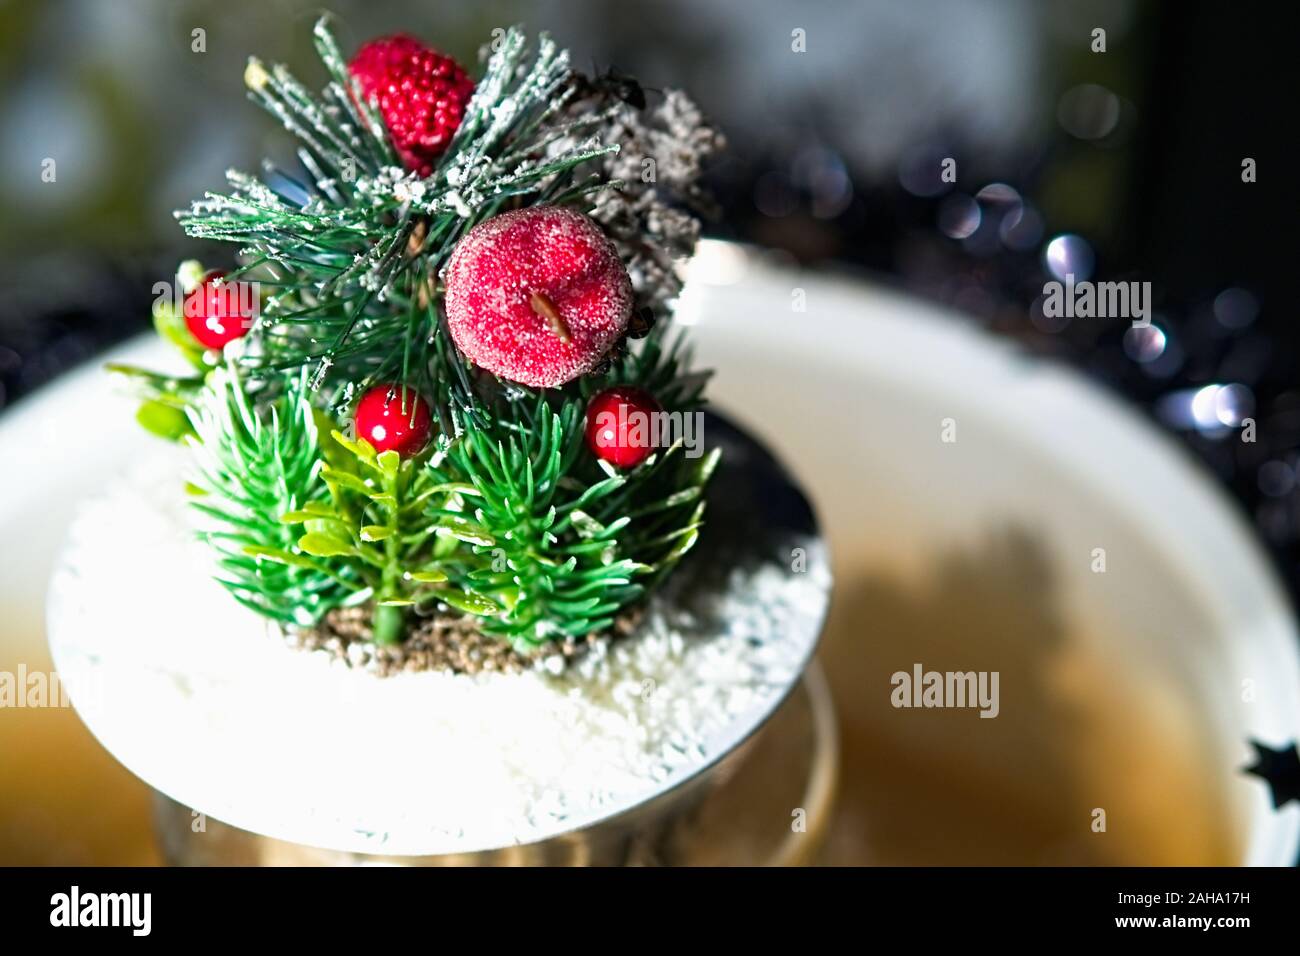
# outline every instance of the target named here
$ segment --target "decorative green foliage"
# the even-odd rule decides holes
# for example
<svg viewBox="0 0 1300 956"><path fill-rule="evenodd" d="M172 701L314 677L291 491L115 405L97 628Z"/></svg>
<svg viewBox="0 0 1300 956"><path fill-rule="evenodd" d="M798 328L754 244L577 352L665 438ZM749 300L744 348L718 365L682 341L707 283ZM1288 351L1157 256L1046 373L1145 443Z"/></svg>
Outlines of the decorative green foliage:
<svg viewBox="0 0 1300 956"><path fill-rule="evenodd" d="M314 366L316 386L331 378L359 387L393 378L421 387L437 316L421 305L433 297L438 273L461 234L525 196L531 202L570 201L605 183L573 181L577 166L618 148L590 140L552 150L547 148L602 120L596 113L577 121L555 122L569 74L568 56L543 34L531 66L525 63L525 37L517 30L507 31L488 63L455 137L431 177L423 179L400 168L381 122L355 88L324 17L315 26L315 44L331 80L318 97L281 66L266 67L252 59L245 76L253 97L300 140L299 158L309 175L306 182L268 164L263 178L231 170L229 194L210 193L177 216L189 235L238 243L247 263L230 278L255 271L275 293L266 303L257 331L263 348L249 363L261 371Z"/></svg>
<svg viewBox="0 0 1300 956"><path fill-rule="evenodd" d="M711 457L684 474L680 445L657 454L626 475L596 467L583 447L584 401L570 398L555 411L543 397L515 421L500 419L492 430L469 430L447 452L443 461L429 467L448 497L428 510L440 534L462 543L442 560L442 568L464 589L493 598L504 610L485 619L486 630L506 637L524 653L554 638L582 635L610 627L619 611L644 594L646 583L668 570L693 545L703 507L700 493L717 458ZM666 497L654 497L667 486Z"/></svg>
<svg viewBox="0 0 1300 956"><path fill-rule="evenodd" d="M207 519L201 535L216 551L221 583L242 603L275 620L309 625L357 589L355 578L345 569L297 551L294 533L280 519L283 513L316 506L327 490L321 476L317 433L306 391L305 374L288 381L282 395L258 414L234 368L214 370L203 395L186 411L194 433L192 440L196 473L191 483L197 493L191 505Z"/></svg>
<svg viewBox="0 0 1300 956"><path fill-rule="evenodd" d="M336 430L324 447L326 462L319 475L328 489L328 501L309 501L303 508L283 513L283 522L304 527L296 547L307 555L346 567L373 597L377 609L374 628L377 643L394 643L402 639L406 607L436 599L472 613L489 613L501 610L495 603L450 587L434 588L448 579L438 563L434 527L422 517L431 500L440 500L448 491L436 486L424 463L426 456L403 460L394 450L377 453L365 440L351 440ZM290 555L279 553L266 556L289 561Z"/></svg>
<svg viewBox="0 0 1300 956"><path fill-rule="evenodd" d="M137 421L150 432L170 440L179 440L185 436L193 434L186 413L203 391L205 376L212 368L207 359L202 345L194 339L187 326L183 314L171 300L161 299L155 303L152 313L154 327L158 334L178 351L194 369L194 373L186 376L165 375L121 363L110 363L106 369L126 380L142 403L137 413ZM176 282L180 282L180 271L202 274L202 266L191 259L181 265Z"/></svg>
<svg viewBox="0 0 1300 956"><path fill-rule="evenodd" d="M136 414L137 423L153 434L171 441L179 441L186 436L193 434L188 417L183 409L161 401L147 400L142 402Z"/></svg>
<svg viewBox="0 0 1300 956"><path fill-rule="evenodd" d="M624 487L599 502L590 515L603 528L612 528L627 518L626 532L619 540L620 547L635 560L647 567L651 578L646 586L655 586L696 543L705 511L704 491L718 463L720 452L716 449L696 459L686 457L683 444L679 441L651 456L631 473ZM580 519L575 517L575 525L581 537L588 532Z"/></svg>
<svg viewBox="0 0 1300 956"><path fill-rule="evenodd" d="M225 417L192 415L200 441L221 448L227 431L250 440L227 451L224 469L204 468L203 490L225 502L220 514L206 497L195 505L241 533L212 540L226 544L222 567L261 576L226 582L248 604L259 586L269 590L262 605L274 617L301 621L339 603L371 600L375 607L374 635L381 644L402 640L408 607L440 603L484 619L484 627L528 654L549 640L601 631L667 573L694 544L704 515L703 490L717 461L717 453L688 459L681 442L657 452L625 474L590 457L584 442L585 397L522 392L501 401L484 426L469 421L458 439L441 438L438 448L407 460L335 431L318 441L314 415L321 428L333 427L328 415L310 409L301 377L283 391L267 426L255 420L235 376L222 372L215 383L228 394ZM306 490L296 501L265 495L255 503L234 478L245 470L264 475L256 460L290 464L274 487ZM284 578L321 583L311 615L295 615L273 599L289 592ZM634 367L660 373L676 352L665 352ZM231 513L242 505L255 520ZM345 584L345 595L329 585ZM292 446L306 455L290 456Z"/></svg>

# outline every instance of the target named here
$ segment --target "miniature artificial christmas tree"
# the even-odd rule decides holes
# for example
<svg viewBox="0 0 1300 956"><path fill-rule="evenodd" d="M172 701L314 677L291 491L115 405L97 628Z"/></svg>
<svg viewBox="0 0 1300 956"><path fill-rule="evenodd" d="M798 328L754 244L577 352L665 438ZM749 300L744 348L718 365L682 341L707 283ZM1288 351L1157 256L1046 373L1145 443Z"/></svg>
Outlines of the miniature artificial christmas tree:
<svg viewBox="0 0 1300 956"><path fill-rule="evenodd" d="M298 138L299 174L266 163L261 178L231 170L229 194L208 194L178 216L189 235L237 244L238 263L223 273L182 266L183 301L155 306L155 324L192 364L194 374L179 378L116 365L143 390L142 423L193 446L196 466L190 489L224 585L237 601L294 630L360 620L359 638L397 647L429 618L472 619L470 632L504 642L524 660L554 645L607 633L659 584L697 540L716 454L688 457L680 441L651 443L650 415L695 412L705 386L665 321L680 287L673 263L691 252L699 233L700 167L722 144L685 95L670 90L653 110L630 80L582 76L544 35L530 64L520 31L503 32L477 83L453 60L404 35L370 41L347 63L322 19L314 38L330 80L318 96L281 68L251 60L244 76L251 95Z"/></svg>
<svg viewBox="0 0 1300 956"><path fill-rule="evenodd" d="M141 391L140 422L166 438L80 509L49 591L50 648L77 711L108 750L165 798L159 826L172 861L658 862L687 859L686 816L747 753L743 747L798 683L819 637L831 580L809 504L778 463L742 431L700 411L705 381L669 329L680 264L697 242L701 165L722 143L688 98L670 89L652 102L625 76L581 77L545 36L529 58L519 31L502 31L477 83L450 59L405 36L372 41L346 63L323 20L314 35L330 80L319 97L278 68L251 61L245 75L251 94L299 138L300 174L267 164L260 178L232 171L229 194L210 194L179 216L188 233L237 245L223 272L187 261L153 311L156 328L190 370L180 376L115 365ZM223 825L195 830L192 813ZM690 550L691 573L671 573Z"/></svg>

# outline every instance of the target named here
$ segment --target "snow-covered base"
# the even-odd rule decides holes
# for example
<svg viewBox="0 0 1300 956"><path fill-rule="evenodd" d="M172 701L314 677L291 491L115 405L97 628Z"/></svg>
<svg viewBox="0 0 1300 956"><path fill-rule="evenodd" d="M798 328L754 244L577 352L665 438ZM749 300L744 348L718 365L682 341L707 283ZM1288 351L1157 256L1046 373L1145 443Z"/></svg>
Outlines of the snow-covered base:
<svg viewBox="0 0 1300 956"><path fill-rule="evenodd" d="M618 813L690 777L735 747L777 706L801 674L816 641L829 585L823 559L799 575L772 563L734 572L711 614L688 613L656 598L640 633L587 656L559 675L540 668L521 674L404 673L382 679L319 653L298 651L259 617L239 606L211 578L207 548L194 540L182 492L184 453L168 448L82 508L51 586L48 629L54 658L75 707L104 746L144 781L181 803L237 827L292 842L355 852L422 855L476 850L537 841Z"/></svg>

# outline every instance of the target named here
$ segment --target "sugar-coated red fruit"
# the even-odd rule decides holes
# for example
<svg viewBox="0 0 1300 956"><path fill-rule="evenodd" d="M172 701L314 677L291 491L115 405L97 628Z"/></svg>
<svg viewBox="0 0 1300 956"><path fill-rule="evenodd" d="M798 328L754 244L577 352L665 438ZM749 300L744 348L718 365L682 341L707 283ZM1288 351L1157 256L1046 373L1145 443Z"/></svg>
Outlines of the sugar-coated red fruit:
<svg viewBox="0 0 1300 956"><path fill-rule="evenodd" d="M563 206L535 206L501 214L478 225L457 243L444 274L446 312L451 336L469 360L503 378L532 387L557 387L591 370L624 333L632 311L633 293L630 278L612 242L592 218Z"/></svg>
<svg viewBox="0 0 1300 956"><path fill-rule="evenodd" d="M250 330L257 313L258 303L256 287L252 283L234 282L218 282L226 273L218 271L212 271L205 274L201 283L186 295L183 306L185 322L193 337L206 348L220 350L229 342L245 335Z"/></svg>
<svg viewBox="0 0 1300 956"><path fill-rule="evenodd" d="M642 389L626 386L619 386L602 391L592 398L587 408L585 437L588 447L595 456L621 468L632 468L644 461L654 451L652 441L657 430L652 415L663 410L661 405L652 394Z"/></svg>
<svg viewBox="0 0 1300 956"><path fill-rule="evenodd" d="M399 34L369 41L361 47L349 64L349 72L357 81L366 100L375 101L404 167L425 176L431 175L434 162L446 149L463 119L465 108L474 90L474 82L455 60L439 53L409 35Z"/></svg>
<svg viewBox="0 0 1300 956"><path fill-rule="evenodd" d="M365 440L379 452L393 450L403 457L410 457L420 452L427 444L431 433L432 421L428 404L413 390L394 384L382 384L365 391L357 406L354 421L357 437Z"/></svg>

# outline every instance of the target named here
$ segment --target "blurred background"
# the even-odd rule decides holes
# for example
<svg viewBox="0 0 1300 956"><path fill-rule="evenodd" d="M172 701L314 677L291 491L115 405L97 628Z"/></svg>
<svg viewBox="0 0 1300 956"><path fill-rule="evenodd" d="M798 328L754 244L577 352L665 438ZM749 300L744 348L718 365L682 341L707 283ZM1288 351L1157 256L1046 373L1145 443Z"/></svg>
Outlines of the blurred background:
<svg viewBox="0 0 1300 956"><path fill-rule="evenodd" d="M1291 296L1297 207L1280 145L1294 123L1295 56L1267 6L1122 0L826 0L798 4L773 0L518 0L330 0L345 51L373 35L407 30L470 65L492 28L515 22L553 33L581 68L633 73L652 91L669 84L687 89L728 136L732 147L709 173L722 210L707 234L763 246L788 264L860 276L949 307L968 323L1076 368L1171 435L1218 477L1268 550L1294 599L1300 592L1300 343ZM151 286L188 255L216 262L228 251L186 240L170 213L222 182L227 167L255 168L263 155L289 161L289 141L272 119L244 100L242 69L248 54L286 63L304 80L320 79L309 31L323 5L292 0L0 0L0 417L59 374L148 327ZM1069 272L1078 279L1151 281L1154 295L1153 326L1048 317L1042 310L1043 283ZM962 616L922 620L875 594L870 613L893 615L899 628L960 629ZM934 821L897 828L896 861L915 858ZM1033 859L991 839L971 856L994 862ZM1004 588L1013 601L1024 552L1011 542ZM1037 627L1002 610L985 636ZM918 780L914 800L945 785L942 773ZM922 861L954 862L947 850L931 844ZM1256 442L1238 440L1245 419L1257 422ZM940 179L943 159L956 160L956 183ZM57 161L57 183L42 182L42 163ZM1258 182L1242 182L1246 158L1255 160ZM1232 857L1217 844L1196 861ZM806 52L791 51L796 30L805 31ZM204 29L204 52L192 50L194 29ZM1075 849L1051 859L1092 860ZM1104 30L1104 52L1093 52L1097 29Z"/></svg>
<svg viewBox="0 0 1300 956"><path fill-rule="evenodd" d="M492 27L513 22L553 31L581 66L635 73L649 88L671 83L692 91L734 145L711 175L724 209L709 233L764 245L805 263L851 266L956 308L970 319L1074 364L1138 403L1192 445L1242 501L1294 586L1300 553L1300 392L1289 282L1297 207L1269 155L1295 118L1283 95L1294 88L1294 59L1264 12L1231 4L1094 1L831 0L799 5L770 0L689 2L333 0L344 47L380 33L408 29L470 64ZM310 28L322 5L294 0L0 0L0 410L110 343L147 328L147 289L183 255L223 255L184 238L170 213L221 182L227 167L254 168L263 155L287 158L287 140L269 117L243 101L242 67L250 51L313 76ZM1080 279L1152 281L1157 312L1153 329L1125 331L1122 324L1045 318L1038 303L1044 281L1068 270ZM1258 442L1227 441L1245 416L1258 421ZM938 165L947 156L957 161L957 183L942 183ZM1259 164L1259 182L1242 183L1241 162L1248 156ZM57 160L57 183L41 181L42 161ZM796 28L806 31L806 54L790 55ZM194 28L204 29L205 52L192 52ZM1096 28L1105 30L1105 53L1091 51Z"/></svg>

